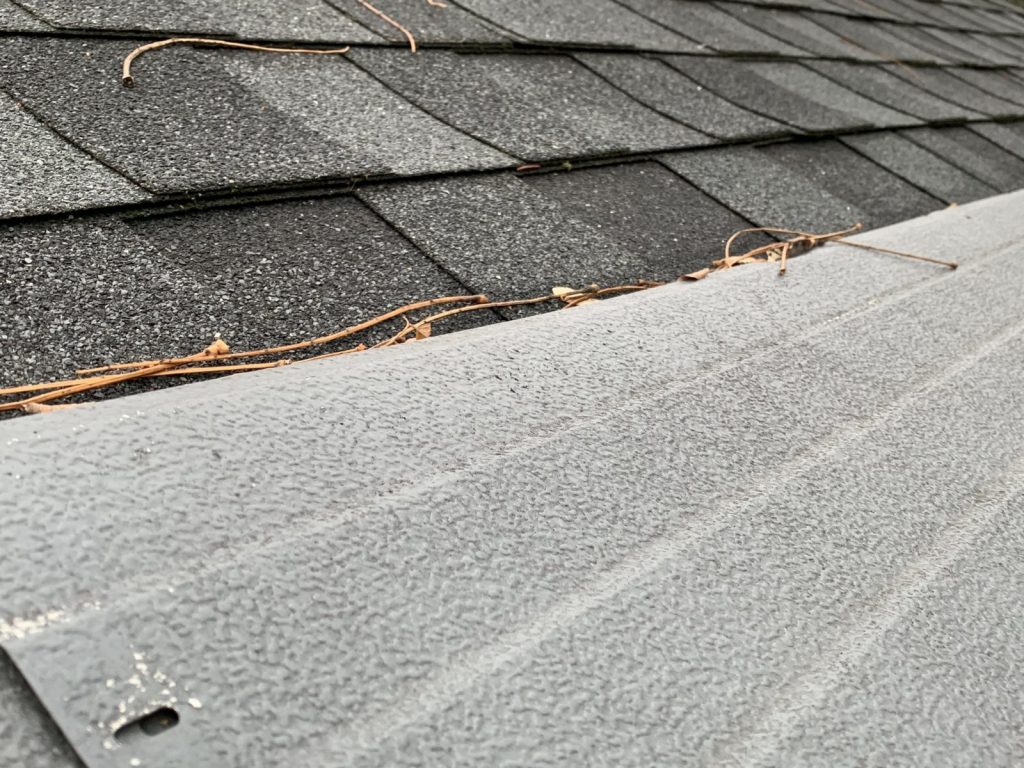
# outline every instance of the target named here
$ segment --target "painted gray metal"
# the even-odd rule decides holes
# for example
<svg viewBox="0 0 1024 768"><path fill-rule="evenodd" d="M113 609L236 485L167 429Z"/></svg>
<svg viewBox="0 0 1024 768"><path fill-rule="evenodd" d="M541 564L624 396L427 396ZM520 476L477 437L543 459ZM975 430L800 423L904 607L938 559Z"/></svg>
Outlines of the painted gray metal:
<svg viewBox="0 0 1024 768"><path fill-rule="evenodd" d="M0 722L14 722L14 743L0 742L0 765L56 736L35 720L42 704L87 766L440 765L997 765L1024 760L1018 649L1024 637L1024 540L1018 520L1024 496L1024 192L940 212L864 236L870 242L962 261L958 271L837 246L794 260L786 278L756 265L610 302L407 345L399 349L178 388L0 424L0 647ZM163 706L181 718L175 728L120 744L113 733L125 723ZM40 765L69 765L66 756L33 758Z"/></svg>

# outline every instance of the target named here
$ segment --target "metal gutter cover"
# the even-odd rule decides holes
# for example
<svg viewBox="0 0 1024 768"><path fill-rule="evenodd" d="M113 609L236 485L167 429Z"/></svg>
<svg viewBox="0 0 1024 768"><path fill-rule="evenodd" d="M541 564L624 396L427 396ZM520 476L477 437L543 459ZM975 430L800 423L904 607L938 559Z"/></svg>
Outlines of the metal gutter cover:
<svg viewBox="0 0 1024 768"><path fill-rule="evenodd" d="M770 266L751 266L623 299L408 345L397 350L183 387L0 424L0 644L88 768L115 766L686 764L1006 764L1024 758L1018 649L1023 638L1024 540L1018 518L1024 499L1024 216L1024 193L1013 193L869 233L864 241L961 261L958 272L833 245L800 259L781 280ZM19 688L0 684L0 721L14 722L32 705ZM120 728L154 711L153 735ZM17 739L0 747L0 763L19 761Z"/></svg>

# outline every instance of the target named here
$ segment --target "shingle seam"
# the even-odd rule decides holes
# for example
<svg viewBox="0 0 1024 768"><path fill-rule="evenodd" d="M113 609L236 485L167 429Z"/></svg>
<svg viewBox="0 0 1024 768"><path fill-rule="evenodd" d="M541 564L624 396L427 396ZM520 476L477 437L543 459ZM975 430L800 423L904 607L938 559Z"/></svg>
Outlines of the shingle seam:
<svg viewBox="0 0 1024 768"><path fill-rule="evenodd" d="M707 44L703 43L664 23L652 16L634 8L619 0L611 0L617 5L636 15L641 17L663 29L677 35L699 47L704 48L710 51L716 51L713 47Z"/></svg>
<svg viewBox="0 0 1024 768"><path fill-rule="evenodd" d="M980 118L958 117L936 120L921 120L925 125L934 126L948 126L963 125L973 122L987 122L991 119L979 112ZM811 67L807 67L819 76L853 92L865 98L871 98L864 93L833 77L826 72ZM933 98L958 110L973 111L955 104L944 98L926 91L922 91ZM891 109L891 106L875 99L871 100ZM864 66L879 66L871 64L864 64Z"/></svg>
<svg viewBox="0 0 1024 768"><path fill-rule="evenodd" d="M743 213L724 199L719 197L712 192L699 185L679 171L663 161L660 156L653 156L651 160L680 179L687 184L696 189L703 195L712 200L736 216L740 220L747 224L749 228L753 228L758 225L750 219ZM778 240L778 237L772 238ZM659 153L663 155L667 153Z"/></svg>
<svg viewBox="0 0 1024 768"><path fill-rule="evenodd" d="M894 59L883 53L874 50L868 46L849 37L834 29L828 27L820 21L820 12L815 12L819 19L809 13L800 12L799 16L808 22L821 29L834 35L845 43L868 53L889 64L910 63L924 63L928 64L937 63L930 59L913 58L909 59ZM917 48L907 43L908 47Z"/></svg>
<svg viewBox="0 0 1024 768"><path fill-rule="evenodd" d="M1005 153L1017 158L1024 159L1024 157L1022 157L1015 152L1000 145L984 134L978 131L971 131L976 135L982 139L998 153ZM1022 180L1020 188L1024 188L1024 180ZM993 120L992 124L997 124Z"/></svg>
<svg viewBox="0 0 1024 768"><path fill-rule="evenodd" d="M911 179L905 177L895 170L886 166L874 158L862 152L852 144L843 141L843 137L857 134L840 134L835 136L835 140L840 141L844 147L846 147L858 155L884 171L901 180L936 202L939 208L949 205L946 201L938 197L933 193ZM995 189L992 194L996 194Z"/></svg>
<svg viewBox="0 0 1024 768"><path fill-rule="evenodd" d="M927 83L913 80L904 69L939 69L955 78L955 74L951 70L956 66L946 66L940 67L930 66L917 66L906 64L900 64L889 69L890 74L938 98L950 101L945 95L930 87ZM974 90L981 91L989 96L1012 106L1016 105L999 96L990 93L961 78L956 78L967 86L966 90ZM978 109L961 105L965 108L985 115L987 120L1014 119L1007 114L988 115ZM1006 71L1010 68L1004 66L996 67L970 67L965 68Z"/></svg>
<svg viewBox="0 0 1024 768"><path fill-rule="evenodd" d="M789 126L793 129L794 135L803 135L805 132L795 123L780 115L773 115L744 104L739 103L720 92L716 89L702 83L697 83L702 87L717 97L737 107L753 114L773 121L782 123ZM659 57L662 62L684 77L693 81L683 70L678 68L669 60ZM744 59L738 59L741 61L747 61ZM685 54L678 54L681 56L687 55Z"/></svg>
<svg viewBox="0 0 1024 768"><path fill-rule="evenodd" d="M482 144L506 156L522 161L524 158L514 155L509 151L483 138L469 134L450 121L441 116L436 115L424 105L402 93L370 69L362 65L354 58L349 58L350 62L358 69L378 83L385 89L393 94L403 102L423 112L457 133Z"/></svg>
<svg viewBox="0 0 1024 768"><path fill-rule="evenodd" d="M458 285L470 294L485 294L483 290L472 284L432 254L420 247L405 228L389 219L385 214L366 197L356 191L353 196L387 227L395 233L420 255L449 277ZM488 310L488 314L492 315L499 322L507 319L495 310Z"/></svg>
<svg viewBox="0 0 1024 768"><path fill-rule="evenodd" d="M23 111L31 116L36 123L65 143L72 147L125 181L150 195L156 194L137 180L112 165L103 158L69 137L65 135L29 105L20 98L7 86L0 83L0 92L14 101Z"/></svg>
<svg viewBox="0 0 1024 768"><path fill-rule="evenodd" d="M944 162L956 168L980 183L994 190L995 195L1000 191L989 182L982 178L972 169L960 163L954 157L947 157L940 155L924 143L915 138L912 131L908 132L904 131L897 134L908 140L922 149L926 150ZM987 143L992 144L987 139Z"/></svg>
<svg viewBox="0 0 1024 768"><path fill-rule="evenodd" d="M22 3L20 0L9 0L10 3L26 13L28 15L45 25L57 29L53 24L44 18L38 13Z"/></svg>
<svg viewBox="0 0 1024 768"><path fill-rule="evenodd" d="M945 25L936 21L920 22L911 21L886 15L855 14L827 8L813 8L813 12L846 18L862 19L872 21L885 21L902 26L917 28L933 28L951 31L959 31L982 32L999 36L1020 37L1021 33L1016 31L1008 30L1004 32L997 32L975 26L970 27ZM740 4L755 8L777 10L800 13L809 10L807 6L796 3L751 3L744 0L731 0ZM999 12L1009 17L1017 13ZM960 7L969 9L971 6L960 5ZM944 4L955 5L953 2Z"/></svg>
<svg viewBox="0 0 1024 768"><path fill-rule="evenodd" d="M749 141L742 138L733 140L722 138L704 131L692 124L684 121L666 112L629 91L590 66L582 59L574 55L572 57L578 64L613 88L629 98L656 113L679 124L683 125L703 135L709 136L724 145L729 145ZM672 71L695 85L699 85L689 77L672 67L659 56L645 56L668 68ZM715 94L718 98L748 112L754 111ZM790 134L787 133L779 133L779 138ZM704 88L712 93L711 89Z"/></svg>
<svg viewBox="0 0 1024 768"><path fill-rule="evenodd" d="M933 148L922 142L915 139L912 134L901 131L896 134L909 141L934 157L958 170L963 172L979 183L991 189L993 195L998 195L1000 191L990 183L976 174L972 169L966 168L951 158L947 158L940 155ZM931 126L922 126L926 128Z"/></svg>
<svg viewBox="0 0 1024 768"><path fill-rule="evenodd" d="M450 2L478 22L486 25L503 34L508 36L511 41L518 41L529 42L528 39L513 31L484 16L471 8L464 5L456 0L444 0Z"/></svg>
<svg viewBox="0 0 1024 768"><path fill-rule="evenodd" d="M913 125L927 125L931 122L916 117L898 108L898 106L887 104L865 93L862 93L844 85L840 85L841 88L862 98L875 104L903 115L914 121ZM801 62L797 62L803 69L815 75L823 76L812 68ZM868 66L873 66L869 63Z"/></svg>
<svg viewBox="0 0 1024 768"><path fill-rule="evenodd" d="M1019 106L1024 110L1024 99L1012 98L995 92L987 88L982 84L969 81L965 78L959 76L956 71L950 70L949 74L965 84L993 97ZM1024 95L1024 86L1021 91Z"/></svg>
<svg viewBox="0 0 1024 768"><path fill-rule="evenodd" d="M836 137L845 146L859 155L875 163L890 173L922 191L946 205L950 205L950 201L937 197L936 194L925 189L911 179L895 169L890 168L877 161L852 143L844 141L844 137L858 135L854 133L848 133ZM935 158L940 162L960 170L959 168L927 147L920 145L917 141L912 143ZM976 178L972 174L968 174L994 196L1000 194L999 191L986 182ZM884 133L891 133L907 140L909 139L893 130L888 130Z"/></svg>

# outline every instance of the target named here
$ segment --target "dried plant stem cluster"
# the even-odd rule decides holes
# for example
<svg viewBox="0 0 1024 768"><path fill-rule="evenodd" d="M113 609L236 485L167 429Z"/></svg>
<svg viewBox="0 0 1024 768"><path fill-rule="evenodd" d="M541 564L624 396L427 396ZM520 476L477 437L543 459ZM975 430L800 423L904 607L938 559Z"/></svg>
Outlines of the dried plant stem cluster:
<svg viewBox="0 0 1024 768"><path fill-rule="evenodd" d="M304 341L233 353L225 342L218 339L200 352L189 356L115 364L76 371L76 378L0 389L0 398L19 398L0 403L0 411L21 410L30 414L71 406L50 404L70 396L111 387L125 382L144 378L222 374L264 369L346 355L366 350L383 348L430 337L435 324L469 313L558 302L566 309L597 301L612 295L642 291L665 283L638 279L635 283L604 287L592 285L582 289L555 287L549 294L523 299L492 301L483 294L447 296L407 304L337 332ZM785 274L789 256L832 242L957 269L957 263L851 241L845 237L860 230L862 225L858 224L845 230L822 234L767 227L739 230L726 241L724 256L706 268L681 276L682 280L701 280L711 273L750 263L779 262L779 274ZM362 343L343 349L300 358L290 357L293 353L333 344L392 321L402 321L402 328L370 347ZM754 233L766 233L791 237L735 255L731 254L734 244L740 237ZM409 318L430 311L424 316Z"/></svg>
<svg viewBox="0 0 1024 768"><path fill-rule="evenodd" d="M467 313L561 301L566 309L611 295L644 290L662 283L639 281L633 284L601 288L593 286L581 290L558 288L548 295L516 300L491 301L483 294L440 297L408 304L331 334L299 342L244 351L232 352L224 340L218 339L199 353L181 357L123 363L77 370L76 378L0 389L0 398L19 397L0 404L0 411L21 410L32 414L62 407L50 404L77 394L109 388L128 381L159 377L222 374L264 369L346 355L372 348L379 349L429 337L435 324ZM402 321L402 328L370 347L362 343L344 349L298 358L290 357L292 353L333 344L392 321ZM442 306L449 308L409 320L413 313L421 313ZM246 362L255 358L259 362Z"/></svg>

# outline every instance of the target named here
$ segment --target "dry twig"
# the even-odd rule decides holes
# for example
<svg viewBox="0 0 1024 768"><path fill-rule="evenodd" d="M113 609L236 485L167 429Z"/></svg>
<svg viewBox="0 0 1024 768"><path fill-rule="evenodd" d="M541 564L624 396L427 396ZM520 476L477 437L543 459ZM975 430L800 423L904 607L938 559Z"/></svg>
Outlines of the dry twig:
<svg viewBox="0 0 1024 768"><path fill-rule="evenodd" d="M413 54L417 51L417 42L411 31L397 21L378 9L367 0L356 0L362 5L384 21L398 30L405 36L409 43L410 49ZM428 0L428 4L437 5L433 3ZM442 5L436 7L447 7Z"/></svg>
<svg viewBox="0 0 1024 768"><path fill-rule="evenodd" d="M726 243L724 258L713 262L715 269L727 269L740 264L762 261L780 260L779 274L785 274L787 270L787 258L795 253L803 253L828 242L834 242L865 250L869 250L944 266L954 270L959 266L957 262L947 261L872 245L850 241L846 237L863 229L859 223L848 229L832 233L816 234L774 227L761 227L744 229L733 234ZM762 233L790 235L790 239L756 248L734 257L731 252L732 246L739 237L750 233Z"/></svg>
<svg viewBox="0 0 1024 768"><path fill-rule="evenodd" d="M182 38L171 38L142 45L131 51L125 58L122 65L122 84L126 87L132 87L135 81L131 73L131 66L134 60L146 52L177 44L186 44L235 48L247 50L274 53L322 55L338 55L346 53L350 50L350 46L334 49L315 49L284 47L271 47L216 39L204 38L180 37Z"/></svg>

